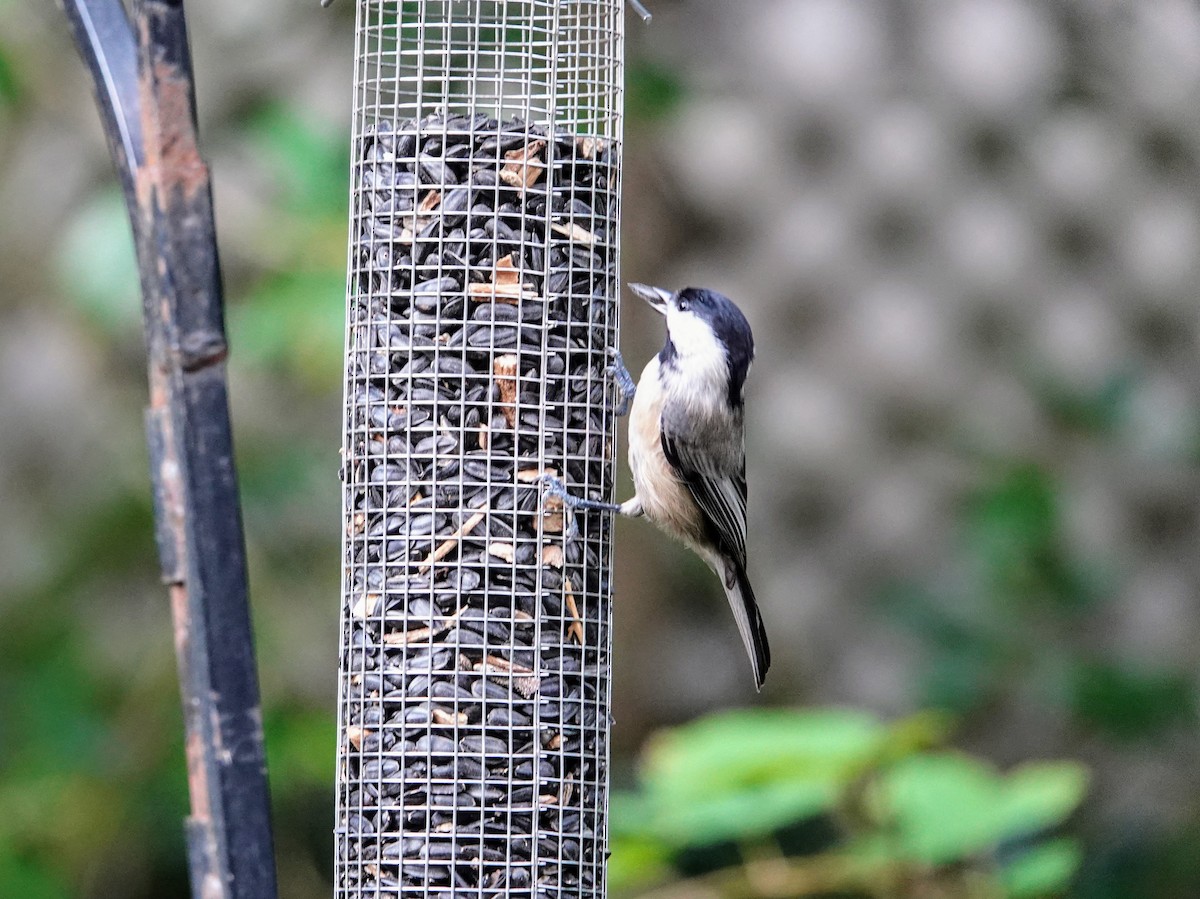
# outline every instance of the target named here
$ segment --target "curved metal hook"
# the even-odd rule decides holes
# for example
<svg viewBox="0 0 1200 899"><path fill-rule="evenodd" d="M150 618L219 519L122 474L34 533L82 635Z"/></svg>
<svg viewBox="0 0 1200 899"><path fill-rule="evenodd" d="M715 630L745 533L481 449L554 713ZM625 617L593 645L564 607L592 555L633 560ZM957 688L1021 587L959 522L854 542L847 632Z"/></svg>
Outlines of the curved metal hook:
<svg viewBox="0 0 1200 899"><path fill-rule="evenodd" d="M144 164L144 147L141 124L138 77L138 47L135 33L125 8L119 0L61 0L72 29L76 45L91 71L106 134L109 139L128 202L134 203L133 186L136 170Z"/></svg>

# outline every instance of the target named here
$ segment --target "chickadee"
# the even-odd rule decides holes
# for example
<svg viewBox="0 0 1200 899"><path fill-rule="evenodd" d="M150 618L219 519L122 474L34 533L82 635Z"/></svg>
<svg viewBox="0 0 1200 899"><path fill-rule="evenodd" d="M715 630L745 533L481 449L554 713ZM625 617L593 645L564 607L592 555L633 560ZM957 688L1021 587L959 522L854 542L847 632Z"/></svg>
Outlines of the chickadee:
<svg viewBox="0 0 1200 899"><path fill-rule="evenodd" d="M664 347L645 367L637 391L620 361L613 369L626 400L635 393L629 423L629 458L636 489L634 498L617 505L571 496L556 482L549 485L569 506L614 511L631 517L644 516L691 547L720 577L753 668L756 686L761 687L770 662L768 639L746 571L747 491L745 472L743 386L753 358L753 336L746 318L732 301L715 291L688 287L675 293L641 284L629 284L633 292L666 317L667 337Z"/></svg>

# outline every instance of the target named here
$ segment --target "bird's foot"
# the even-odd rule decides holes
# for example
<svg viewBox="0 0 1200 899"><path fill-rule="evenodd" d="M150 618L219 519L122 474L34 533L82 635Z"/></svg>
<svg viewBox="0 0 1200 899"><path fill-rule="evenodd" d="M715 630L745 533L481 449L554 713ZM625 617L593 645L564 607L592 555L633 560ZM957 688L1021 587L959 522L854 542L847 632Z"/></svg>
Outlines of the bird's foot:
<svg viewBox="0 0 1200 899"><path fill-rule="evenodd" d="M615 414L619 416L627 415L636 392L636 385L630 373L624 363L620 352L614 348L608 348L608 356L612 360L606 368L606 372L612 377L618 396L614 409Z"/></svg>
<svg viewBox="0 0 1200 899"><path fill-rule="evenodd" d="M572 539L579 534L575 516L576 510L620 512L620 505L590 499L571 493L560 479L551 475L543 475L538 479L543 488L543 515L549 515L559 511L546 508L546 499L556 499L561 503L564 520L564 534L568 539Z"/></svg>
<svg viewBox="0 0 1200 899"><path fill-rule="evenodd" d="M574 539L578 534L578 528L574 512L576 506L580 498L570 493L560 479L551 475L544 475L538 479L543 489L542 500L543 516L548 517L557 513L562 516L562 530L565 539ZM548 500L557 500L560 509L549 508Z"/></svg>

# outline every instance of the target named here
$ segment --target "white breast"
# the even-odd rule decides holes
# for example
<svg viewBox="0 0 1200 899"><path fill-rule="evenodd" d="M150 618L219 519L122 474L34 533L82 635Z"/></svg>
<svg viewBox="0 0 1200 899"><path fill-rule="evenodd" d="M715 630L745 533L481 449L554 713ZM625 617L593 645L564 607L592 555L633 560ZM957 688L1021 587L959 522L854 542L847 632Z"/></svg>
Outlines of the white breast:
<svg viewBox="0 0 1200 899"><path fill-rule="evenodd" d="M644 514L652 521L676 537L694 546L702 534L701 514L685 484L678 478L664 456L660 437L662 404L664 397L660 384L658 358L654 357L646 366L639 382L629 420L629 460L638 498Z"/></svg>

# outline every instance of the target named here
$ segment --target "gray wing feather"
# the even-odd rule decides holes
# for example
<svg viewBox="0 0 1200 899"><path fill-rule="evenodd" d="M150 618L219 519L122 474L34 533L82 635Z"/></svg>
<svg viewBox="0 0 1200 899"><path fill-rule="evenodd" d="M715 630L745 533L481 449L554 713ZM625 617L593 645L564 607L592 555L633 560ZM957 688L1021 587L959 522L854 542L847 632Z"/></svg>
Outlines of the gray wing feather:
<svg viewBox="0 0 1200 899"><path fill-rule="evenodd" d="M661 444L668 462L683 480L705 519L705 530L717 553L711 561L721 578L742 639L751 662L757 688L761 686L770 662L770 649L765 629L752 588L746 575L747 495L744 448L741 438L740 421L734 420L734 430L738 439L722 441L718 434L705 434L708 439L696 438L694 430L685 435L674 430L665 417L661 424ZM718 451L725 447L724 456Z"/></svg>
<svg viewBox="0 0 1200 899"><path fill-rule="evenodd" d="M708 444L672 432L665 418L662 425L661 442L667 460L682 478L705 517L710 537L721 552L735 560L743 569L746 565L747 511L747 491L744 450L739 446L736 458L722 458L714 455Z"/></svg>

